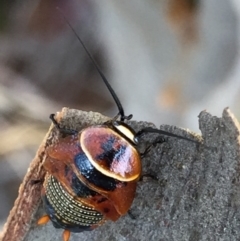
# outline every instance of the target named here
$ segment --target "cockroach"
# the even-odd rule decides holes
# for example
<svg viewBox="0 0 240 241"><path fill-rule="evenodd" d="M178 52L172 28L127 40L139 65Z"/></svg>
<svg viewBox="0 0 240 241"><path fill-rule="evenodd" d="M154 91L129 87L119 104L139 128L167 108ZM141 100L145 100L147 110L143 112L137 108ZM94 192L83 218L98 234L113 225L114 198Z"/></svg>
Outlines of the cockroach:
<svg viewBox="0 0 240 241"><path fill-rule="evenodd" d="M115 221L128 212L132 204L135 195L137 184L141 176L142 171L141 158L150 150L151 146L149 146L142 155L138 150L142 135L149 133L155 133L194 142L196 141L158 129L149 127L136 132L125 122L131 119L132 115L125 115L124 110L120 101L110 84L81 39L66 18L65 20L74 33L89 57L113 98L118 109L118 114L110 120L100 125L89 126L79 131L66 129L60 127L53 114L49 117L60 133L64 134L57 142L47 148L46 153L47 156L43 165L47 173L43 185L42 194L42 198L47 215L39 219L38 224L42 224L51 220L55 228L59 228L64 229L63 236L63 241L68 241L70 237L70 232L77 232L90 231L102 225L107 220Z"/></svg>

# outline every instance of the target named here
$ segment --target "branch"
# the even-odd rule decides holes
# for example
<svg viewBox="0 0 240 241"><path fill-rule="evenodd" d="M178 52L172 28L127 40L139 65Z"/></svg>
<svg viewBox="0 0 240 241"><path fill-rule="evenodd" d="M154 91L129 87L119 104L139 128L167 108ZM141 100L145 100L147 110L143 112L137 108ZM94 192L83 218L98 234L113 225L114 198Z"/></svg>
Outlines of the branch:
<svg viewBox="0 0 240 241"><path fill-rule="evenodd" d="M204 144L198 144L175 138L167 137L165 143L156 146L142 161L144 173L154 172L158 177L158 181L146 179L139 183L137 192L131 211L135 219L133 219L128 215L122 217L115 223L110 221L92 232L85 232L72 235L70 240L92 241L103 240L123 240L127 241L156 240L170 241L175 240L240 240L240 193L239 182L240 178L239 125L229 110L225 108L222 118L213 117L205 111L200 113L199 122L202 136L172 126L162 125L161 129L199 141L203 138ZM44 226L36 226L36 220L44 214L40 198L41 184L33 184L32 180L42 179L45 173L42 167L45 155L44 150L57 136L56 130L51 128L40 147L36 156L31 164L19 190L19 195L5 225L0 241L42 241L61 240L62 230L55 229L51 223ZM61 125L68 128L80 130L88 125L103 123L107 118L97 113L77 111L64 108L62 112L57 114L57 118ZM130 125L136 130L153 125L149 123L130 121ZM155 139L156 135L149 134L145 139L150 142Z"/></svg>

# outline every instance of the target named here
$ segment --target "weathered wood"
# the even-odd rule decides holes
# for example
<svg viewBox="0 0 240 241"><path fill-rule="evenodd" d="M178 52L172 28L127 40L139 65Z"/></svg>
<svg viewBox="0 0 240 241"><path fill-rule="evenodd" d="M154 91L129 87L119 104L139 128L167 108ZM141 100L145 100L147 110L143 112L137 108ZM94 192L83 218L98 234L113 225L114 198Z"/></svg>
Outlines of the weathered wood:
<svg viewBox="0 0 240 241"><path fill-rule="evenodd" d="M132 219L128 215L121 218L116 222L108 222L96 230L72 235L70 240L92 241L105 240L118 241L122 240L126 241L153 240L159 241L186 240L222 240L227 241L240 240L240 198L239 177L240 173L239 124L228 109L224 109L222 118L213 117L205 111L199 114L199 123L202 136L172 126L162 125L161 129L199 141L198 144L175 138L166 137L166 142L157 146L142 160L144 173L154 172L159 180L157 181L146 179L139 183L136 197L131 210L136 219ZM56 230L51 223L44 226L36 226L36 221L44 212L40 200L40 193L41 185L37 184L33 185L30 181L44 175L41 164L44 159L44 148L52 142L57 136L57 131L51 128L41 146L36 157L32 163L20 189L18 198L5 226L1 241L46 241L61 240L62 230ZM107 118L97 113L65 109L58 116L61 126L80 130L85 126L104 122ZM149 123L131 121L130 124L135 130L140 128L153 125ZM147 141L153 141L157 135L148 134Z"/></svg>

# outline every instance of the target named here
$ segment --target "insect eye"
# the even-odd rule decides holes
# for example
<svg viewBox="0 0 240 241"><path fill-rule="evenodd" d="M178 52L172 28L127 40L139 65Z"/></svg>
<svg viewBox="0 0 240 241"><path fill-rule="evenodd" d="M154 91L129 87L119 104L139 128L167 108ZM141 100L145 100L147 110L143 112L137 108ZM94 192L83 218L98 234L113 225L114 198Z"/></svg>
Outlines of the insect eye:
<svg viewBox="0 0 240 241"><path fill-rule="evenodd" d="M116 127L120 125L118 121L114 121L113 120L112 125Z"/></svg>
<svg viewBox="0 0 240 241"><path fill-rule="evenodd" d="M139 143L139 139L136 135L134 138L135 139L133 139L135 144L138 144Z"/></svg>

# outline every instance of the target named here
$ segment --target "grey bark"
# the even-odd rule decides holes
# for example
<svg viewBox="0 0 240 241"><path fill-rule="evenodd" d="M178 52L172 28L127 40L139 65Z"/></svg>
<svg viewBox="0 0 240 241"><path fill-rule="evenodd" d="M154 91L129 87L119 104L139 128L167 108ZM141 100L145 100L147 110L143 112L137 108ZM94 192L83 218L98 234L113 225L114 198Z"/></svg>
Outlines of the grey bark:
<svg viewBox="0 0 240 241"><path fill-rule="evenodd" d="M155 173L158 178L158 181L147 178L139 182L135 200L132 205L131 211L135 218L134 220L128 215L122 217L115 223L110 221L91 232L72 234L70 240L93 241L103 240L120 241L143 241L147 240L164 241L185 241L220 240L229 241L240 240L240 198L239 177L240 171L239 164L240 160L239 145L239 124L229 110L225 109L221 118L215 117L205 111L201 112L199 116L199 124L202 136L177 127L164 125L159 128L167 131L199 141L199 144L171 137L166 137L166 142L158 145L142 160L143 173ZM32 218L23 228L27 232L18 240L31 241L46 241L61 240L62 230L58 230L53 227L51 222L44 226L36 226L36 221L44 212L41 202L33 212ZM89 113L66 109L61 124L66 127L80 129L91 124L101 123L107 119L97 113ZM150 123L130 121L129 123L134 129L138 130L146 126L154 126ZM146 142L152 142L157 135L149 134L146 138ZM6 225L4 232L15 232ZM13 239L6 239L2 236L2 241L16 241ZM55 135L53 130L49 135Z"/></svg>

